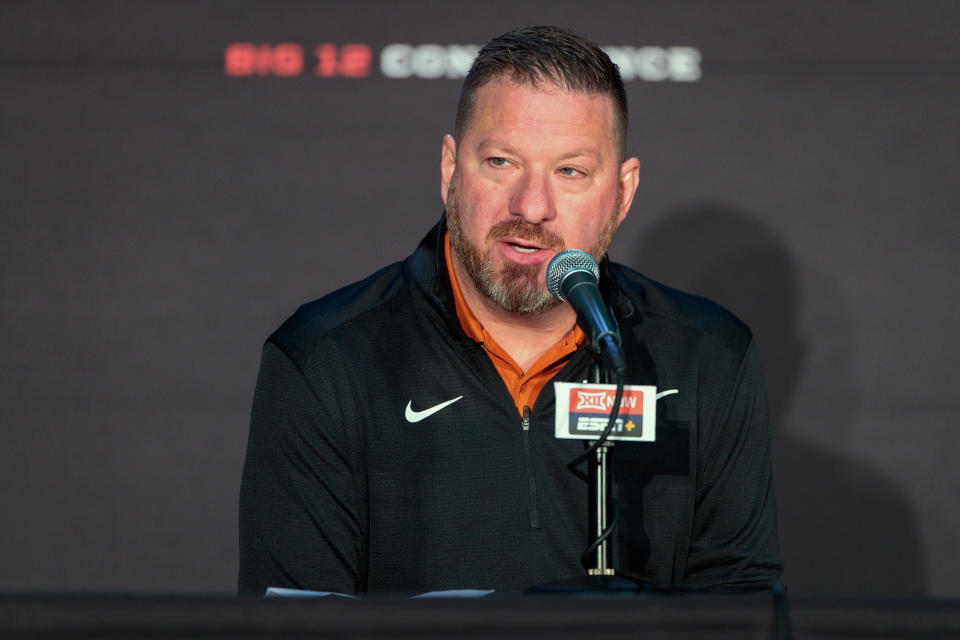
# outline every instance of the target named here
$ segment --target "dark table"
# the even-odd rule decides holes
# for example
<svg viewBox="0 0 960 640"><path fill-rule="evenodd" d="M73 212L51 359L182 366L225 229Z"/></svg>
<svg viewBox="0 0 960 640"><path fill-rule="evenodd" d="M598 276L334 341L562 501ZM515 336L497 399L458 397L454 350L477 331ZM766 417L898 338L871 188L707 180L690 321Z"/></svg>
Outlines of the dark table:
<svg viewBox="0 0 960 640"><path fill-rule="evenodd" d="M271 599L211 596L76 594L0 594L0 638L154 638L239 638L496 638L654 638L792 638L801 639L879 638L960 638L960 600L912 599L845 599L790 596L785 600L766 592L745 594L646 594L612 597L491 596L483 599L451 599L415 600L374 596L358 600L326 598L317 600Z"/></svg>

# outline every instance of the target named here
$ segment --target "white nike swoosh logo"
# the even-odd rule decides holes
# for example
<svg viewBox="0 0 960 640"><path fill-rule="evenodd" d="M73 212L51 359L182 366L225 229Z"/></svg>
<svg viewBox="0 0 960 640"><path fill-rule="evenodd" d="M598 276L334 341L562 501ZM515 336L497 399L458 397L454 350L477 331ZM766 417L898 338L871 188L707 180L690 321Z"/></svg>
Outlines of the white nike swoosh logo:
<svg viewBox="0 0 960 640"><path fill-rule="evenodd" d="M446 401L424 410L420 411L413 411L411 404L412 401L408 401L405 411L405 417L407 421L413 423L418 422L428 417L461 399L462 395Z"/></svg>
<svg viewBox="0 0 960 640"><path fill-rule="evenodd" d="M678 389L670 389L657 393L655 399L658 400L666 396L674 394L678 394Z"/></svg>

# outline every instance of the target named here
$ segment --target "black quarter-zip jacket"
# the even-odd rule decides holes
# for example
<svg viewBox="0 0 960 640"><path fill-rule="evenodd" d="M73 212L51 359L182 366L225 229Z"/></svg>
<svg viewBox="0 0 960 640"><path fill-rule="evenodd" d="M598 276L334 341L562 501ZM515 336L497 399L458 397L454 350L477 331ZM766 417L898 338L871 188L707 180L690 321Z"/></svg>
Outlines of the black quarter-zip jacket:
<svg viewBox="0 0 960 640"><path fill-rule="evenodd" d="M299 309L264 345L240 493L240 593L261 593L269 586L354 593L378 592L413 593L462 587L516 591L582 573L579 556L588 543L588 486L567 469L567 463L583 451L584 443L554 438L554 391L549 383L521 417L503 381L481 346L465 335L456 316L442 252L445 220L441 220L410 257ZM601 291L619 321L628 365L627 382L678 391L657 401L657 440L653 443L617 443L612 456L618 524L613 543L615 566L658 583L693 587L758 586L773 584L780 573L765 391L749 329L732 315L707 300L673 290L605 259L601 265ZM584 347L572 356L555 381L586 381L594 356Z"/></svg>

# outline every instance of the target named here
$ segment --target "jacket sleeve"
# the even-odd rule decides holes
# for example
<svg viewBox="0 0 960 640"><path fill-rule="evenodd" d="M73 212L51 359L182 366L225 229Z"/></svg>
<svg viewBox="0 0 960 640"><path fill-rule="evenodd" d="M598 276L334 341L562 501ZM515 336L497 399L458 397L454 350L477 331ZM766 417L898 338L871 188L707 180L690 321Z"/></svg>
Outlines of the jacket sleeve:
<svg viewBox="0 0 960 640"><path fill-rule="evenodd" d="M728 401L715 402L716 414L700 417L712 425L707 432L701 433L696 505L691 546L684 581L687 585L699 587L763 587L775 584L781 572L771 460L771 438L766 396L755 348L751 341L742 359Z"/></svg>
<svg viewBox="0 0 960 640"><path fill-rule="evenodd" d="M305 374L276 343L269 341L265 344L253 404L248 444L241 483L239 513L239 593L262 594L270 586L351 593L363 590L362 544L365 516L365 482L355 432L321 401L322 394L307 379Z"/></svg>

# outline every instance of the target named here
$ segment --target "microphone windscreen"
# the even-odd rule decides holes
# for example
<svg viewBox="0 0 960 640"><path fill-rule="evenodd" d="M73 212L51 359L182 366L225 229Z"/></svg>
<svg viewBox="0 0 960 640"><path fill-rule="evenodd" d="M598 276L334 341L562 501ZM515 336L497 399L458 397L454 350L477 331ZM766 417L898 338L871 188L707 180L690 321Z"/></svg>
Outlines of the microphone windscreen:
<svg viewBox="0 0 960 640"><path fill-rule="evenodd" d="M579 250L567 250L556 255L548 265L546 272L546 285L549 292L560 300L565 301L562 291L565 278L574 272L586 272L591 274L595 280L599 281L599 269L596 261L590 254Z"/></svg>

